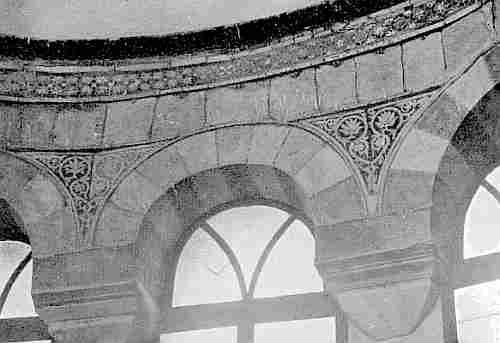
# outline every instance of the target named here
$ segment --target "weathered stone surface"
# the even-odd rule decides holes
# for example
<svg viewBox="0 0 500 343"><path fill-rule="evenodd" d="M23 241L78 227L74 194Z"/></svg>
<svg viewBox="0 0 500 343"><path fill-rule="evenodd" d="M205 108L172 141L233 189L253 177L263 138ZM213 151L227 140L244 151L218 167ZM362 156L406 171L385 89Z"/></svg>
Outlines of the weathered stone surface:
<svg viewBox="0 0 500 343"><path fill-rule="evenodd" d="M207 91L207 103L206 107L207 113L207 125L216 125L226 123L234 123L255 122L266 118L268 113L268 109L269 81L263 81L243 84L231 87L217 88L213 90Z"/></svg>
<svg viewBox="0 0 500 343"><path fill-rule="evenodd" d="M204 112L205 108L205 92L193 92L191 93L184 93L177 95L169 95L159 98L157 103L153 120L152 135L152 139L171 138L181 136L194 131L204 126L205 116Z"/></svg>
<svg viewBox="0 0 500 343"><path fill-rule="evenodd" d="M148 210L150 206L162 193L161 189L138 173L132 172L127 177L120 187L113 194L111 198L115 205L122 209L126 210L139 215L143 214Z"/></svg>
<svg viewBox="0 0 500 343"><path fill-rule="evenodd" d="M357 73L358 83L358 92L360 101L365 102L373 100L386 98L403 92L403 72L401 56L401 46L395 46L386 49L380 52L376 52L363 55L357 57L358 65Z"/></svg>
<svg viewBox="0 0 500 343"><path fill-rule="evenodd" d="M464 64L470 62L474 56L492 40L492 33L487 25L488 20L483 11L475 11L449 27L444 29L443 36L446 58L447 70L452 73L465 66Z"/></svg>
<svg viewBox="0 0 500 343"><path fill-rule="evenodd" d="M154 155L141 164L136 170L136 172L144 176L154 184L165 190L189 175L182 157L177 151L176 147L169 147Z"/></svg>
<svg viewBox="0 0 500 343"><path fill-rule="evenodd" d="M107 246L111 247L129 244L136 240L143 215L123 209L118 206L111 201L108 201L103 209L94 238L94 245L100 247Z"/></svg>
<svg viewBox="0 0 500 343"><path fill-rule="evenodd" d="M317 110L317 104L314 75L314 69L308 69L297 74L280 76L271 80L270 111L270 116L280 121L285 122L303 117Z"/></svg>
<svg viewBox="0 0 500 343"><path fill-rule="evenodd" d="M290 127L274 125L261 125L254 127L253 139L250 143L248 154L248 163L261 163L271 165L274 161L291 129Z"/></svg>
<svg viewBox="0 0 500 343"><path fill-rule="evenodd" d="M274 165L284 171L294 175L321 149L325 146L325 143L306 131L297 129L292 129L286 138L275 160Z"/></svg>
<svg viewBox="0 0 500 343"><path fill-rule="evenodd" d="M430 343L444 343L443 326L444 326L442 312L441 301L438 300L434 306L434 310L430 313L416 330L409 335L404 337L399 337L393 338L382 342L387 343L419 343L423 342ZM358 343L355 340L354 343Z"/></svg>
<svg viewBox="0 0 500 343"><path fill-rule="evenodd" d="M383 204L383 213L392 213L412 209L430 207L432 203L432 194L434 179L434 173L404 170L391 170L386 181Z"/></svg>
<svg viewBox="0 0 500 343"><path fill-rule="evenodd" d="M78 104L69 106L61 106L57 112L54 129L54 146L58 147L69 148L96 147L101 145L103 136L105 113L106 112L105 105L99 104Z"/></svg>
<svg viewBox="0 0 500 343"><path fill-rule="evenodd" d="M408 42L403 45L403 54L404 70L405 86L407 90L414 91L438 84L443 81L444 73L444 63L443 48L441 42L441 33L437 32L421 39L415 39Z"/></svg>
<svg viewBox="0 0 500 343"><path fill-rule="evenodd" d="M387 340L388 338L412 335L411 331L418 322L422 313L426 298L430 289L430 279L422 279L413 281L401 282L385 286L365 289L354 290L340 294L337 296L341 304L347 311L351 319L368 332L372 339L367 337L357 330L349 330L354 343L383 342L412 342L402 338ZM436 340L437 336L429 332L426 336L435 338L431 342L441 343L443 340ZM437 323L433 323L431 327L435 327L441 324L436 318Z"/></svg>
<svg viewBox="0 0 500 343"><path fill-rule="evenodd" d="M47 297L47 293L51 293L66 289L71 285L75 289L85 289L85 286L91 286L116 283L130 280L135 277L136 270L134 252L132 244L120 247L112 247L85 249L78 251L74 251L62 254L44 257L36 257L34 263L33 291L37 298Z"/></svg>
<svg viewBox="0 0 500 343"><path fill-rule="evenodd" d="M37 256L46 256L74 251L80 247L81 238L75 228L74 217L70 208L65 208L55 212L53 215L41 219L36 223L25 224L25 228L30 238L30 242L33 252Z"/></svg>
<svg viewBox="0 0 500 343"><path fill-rule="evenodd" d="M337 260L359 256L372 253L406 248L418 243L425 243L431 240L430 225L430 209L424 209L422 210L410 211L402 215L399 214L353 220L335 224L322 226L318 226L316 230L317 238L317 253L321 258L326 260L331 259Z"/></svg>
<svg viewBox="0 0 500 343"><path fill-rule="evenodd" d="M439 101L434 102L425 112L417 123L417 128L421 130L446 140L450 140L458 124L462 118L463 109L459 107L453 98L446 94L441 94Z"/></svg>
<svg viewBox="0 0 500 343"><path fill-rule="evenodd" d="M338 110L346 106L354 104L357 102L356 95L356 71L353 59L341 61L340 65L323 65L316 70L317 76L319 99L319 106L321 111Z"/></svg>
<svg viewBox="0 0 500 343"><path fill-rule="evenodd" d="M104 140L103 141L104 145L117 145L125 143L131 143L148 141L150 137L150 133L154 107L156 100L152 98L130 101L112 103L108 105L108 111L105 126Z"/></svg>
<svg viewBox="0 0 500 343"><path fill-rule="evenodd" d="M14 144L29 147L50 147L54 141L54 132L53 132L56 115L57 107L53 105L34 105L16 105L14 111L6 111L7 119L13 122L8 126L9 136L9 140Z"/></svg>
<svg viewBox="0 0 500 343"><path fill-rule="evenodd" d="M19 106L13 106L9 103L4 103L0 102L0 141L2 144L17 145L22 145L22 139L20 130L20 126L21 122L19 121L20 117L18 114L19 112Z"/></svg>
<svg viewBox="0 0 500 343"><path fill-rule="evenodd" d="M459 119L462 119L483 96L495 86L498 81L491 71L487 61L484 59L480 59L474 63L466 73L459 80L449 87L447 93L456 103L458 107L462 109Z"/></svg>
<svg viewBox="0 0 500 343"><path fill-rule="evenodd" d="M19 214L24 206L20 198L20 192L30 181L37 176L39 172L34 167L30 166L22 161L11 157L10 155L4 154L0 154L0 194L3 199L5 199Z"/></svg>
<svg viewBox="0 0 500 343"><path fill-rule="evenodd" d="M316 194L311 200L311 207L310 212L316 225L326 225L349 220L361 218L365 216L365 207L363 197L358 186L352 176L345 180L334 185Z"/></svg>
<svg viewBox="0 0 500 343"><path fill-rule="evenodd" d="M425 131L414 128L406 136L401 146L397 152L396 156L391 166L392 169L422 171L430 173L436 173L438 169L440 161L444 152L448 145L449 141L434 135L430 134Z"/></svg>
<svg viewBox="0 0 500 343"><path fill-rule="evenodd" d="M254 130L254 126L239 126L235 127L230 127L215 131L215 135L217 150L218 166L221 166L239 163L246 163L248 158L248 152L251 141L253 137Z"/></svg>
<svg viewBox="0 0 500 343"><path fill-rule="evenodd" d="M217 166L217 151L215 141L215 133L213 130L208 132L189 137L175 144L175 146L185 162L186 169L192 174L196 173L203 170L213 168Z"/></svg>
<svg viewBox="0 0 500 343"><path fill-rule="evenodd" d="M19 192L19 199L22 205L20 214L22 217L24 223L36 223L43 218L51 216L57 211L62 209L64 206L64 200L60 193L53 183L46 178L39 174L26 183Z"/></svg>
<svg viewBox="0 0 500 343"><path fill-rule="evenodd" d="M344 161L337 152L334 151L330 146L326 146L321 150L296 174L295 178L302 186L307 196L313 196L321 191L342 181L351 176L351 173Z"/></svg>

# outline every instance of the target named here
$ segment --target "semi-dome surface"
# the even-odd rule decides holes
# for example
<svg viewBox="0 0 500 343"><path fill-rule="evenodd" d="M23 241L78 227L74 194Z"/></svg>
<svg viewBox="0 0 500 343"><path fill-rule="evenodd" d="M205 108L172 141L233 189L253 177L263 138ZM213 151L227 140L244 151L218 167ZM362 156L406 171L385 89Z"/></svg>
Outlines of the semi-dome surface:
<svg viewBox="0 0 500 343"><path fill-rule="evenodd" d="M270 16L320 3L320 0L49 0L1 0L0 5L0 33L17 36L51 40L113 38L132 36L157 35L205 29L211 27L231 24Z"/></svg>

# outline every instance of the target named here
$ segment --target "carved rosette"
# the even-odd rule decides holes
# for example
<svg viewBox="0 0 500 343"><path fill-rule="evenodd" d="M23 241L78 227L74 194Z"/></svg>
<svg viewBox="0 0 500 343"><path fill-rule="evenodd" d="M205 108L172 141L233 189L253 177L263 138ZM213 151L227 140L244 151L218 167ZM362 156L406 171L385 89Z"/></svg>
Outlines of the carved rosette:
<svg viewBox="0 0 500 343"><path fill-rule="evenodd" d="M127 171L142 158L151 153L157 147L153 146L148 148L92 154L25 153L24 156L44 166L63 183L71 198L78 223L79 229L82 236L82 240L88 244L92 242L94 229L100 212L106 200L111 194L115 186Z"/></svg>
<svg viewBox="0 0 500 343"><path fill-rule="evenodd" d="M358 168L369 194L375 194L380 189L381 175L385 163L402 131L411 118L424 105L428 98L428 96L403 101L346 113L311 122L314 126L318 127L324 131L342 146L347 154Z"/></svg>
<svg viewBox="0 0 500 343"><path fill-rule="evenodd" d="M175 67L154 68L137 71L114 71L113 67L106 71L76 72L50 72L50 61L44 61L44 71L26 71L21 67L17 70L12 68L0 69L0 96L38 98L69 98L120 97L141 94L158 94L158 92L182 90L217 83L235 83L242 79L255 78L281 72L285 69L301 69L303 63L309 61L321 61L313 63L328 63L345 58L345 54L352 50L369 49L375 45L394 40L399 35L408 34L444 20L448 17L468 7L489 2L485 0L429 0L404 7L399 6L392 11L384 11L381 15L370 16L352 23L335 23L319 36L295 41L290 37L291 44L275 46L270 45L268 49L261 49L233 55L220 61ZM168 65L168 59L159 61Z"/></svg>
<svg viewBox="0 0 500 343"><path fill-rule="evenodd" d="M62 181L72 199L74 209L78 219L78 223L82 236L86 237L92 224L96 212L97 206L96 200L91 198L90 194L92 175L93 156L89 154L80 154L76 155L68 154L61 154L45 155L45 154L32 157L39 163L47 168Z"/></svg>

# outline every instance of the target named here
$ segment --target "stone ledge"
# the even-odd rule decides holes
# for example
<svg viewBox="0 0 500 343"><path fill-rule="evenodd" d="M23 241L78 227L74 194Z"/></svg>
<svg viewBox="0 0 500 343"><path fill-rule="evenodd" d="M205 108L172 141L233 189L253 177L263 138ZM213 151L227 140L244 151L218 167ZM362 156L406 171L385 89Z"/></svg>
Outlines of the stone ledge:
<svg viewBox="0 0 500 343"><path fill-rule="evenodd" d="M392 283L407 281L431 277L433 272L433 266L435 262L433 244L416 244L408 248L388 251L380 253L371 254L340 260L325 260L319 259L316 265L325 280L331 285L330 289L334 289L335 293L380 286L385 286Z"/></svg>
<svg viewBox="0 0 500 343"><path fill-rule="evenodd" d="M147 70L123 71L118 72L115 67L104 72L101 65L96 71L74 73L74 66L71 66L73 72L64 71L63 65L47 73L48 67L44 67L45 72L28 70L34 67L19 66L16 70L12 70L12 65L8 60L5 68L0 67L0 99L7 101L81 102L114 101L198 90L251 81L296 71L349 58L355 55L387 47L443 28L481 7L485 2L481 0L472 0L452 2L441 0L429 0L409 7L401 7L392 12L377 16L369 16L358 22L334 26L330 34L323 33L315 37L283 46L276 45L255 54L245 52L241 56L235 55L228 59L213 59L213 63L201 60L196 63L173 68L157 69L150 65Z"/></svg>

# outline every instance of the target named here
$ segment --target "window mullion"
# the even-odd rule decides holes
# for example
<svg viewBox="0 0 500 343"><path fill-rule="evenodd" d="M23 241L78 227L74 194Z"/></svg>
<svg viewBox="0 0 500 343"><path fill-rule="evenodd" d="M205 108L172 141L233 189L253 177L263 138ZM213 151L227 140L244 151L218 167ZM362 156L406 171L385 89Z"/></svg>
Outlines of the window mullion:
<svg viewBox="0 0 500 343"><path fill-rule="evenodd" d="M257 281L257 280L268 257L272 249L290 226L295 220L295 216L289 216L287 219L280 227L273 236L265 248L264 251L259 259L253 274L252 277L248 293L253 297Z"/></svg>
<svg viewBox="0 0 500 343"><path fill-rule="evenodd" d="M254 325L251 321L247 320L249 321L245 321L238 326L237 343L254 343Z"/></svg>
<svg viewBox="0 0 500 343"><path fill-rule="evenodd" d="M222 249L228 258L233 267L237 277L240 288L242 298L245 299L247 296L247 290L245 281L242 269L239 263L235 254L228 244L216 231L210 224L206 222L202 222L200 227L212 237L220 248Z"/></svg>
<svg viewBox="0 0 500 343"><path fill-rule="evenodd" d="M0 295L0 316L1 314L4 306L9 294L11 289L15 282L26 266L31 260L32 258L32 252L30 251L18 265L9 278Z"/></svg>
<svg viewBox="0 0 500 343"><path fill-rule="evenodd" d="M488 193L490 193L500 204L500 192L498 189L485 179L479 184L486 189Z"/></svg>

